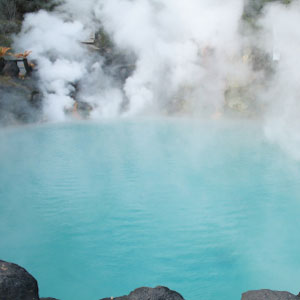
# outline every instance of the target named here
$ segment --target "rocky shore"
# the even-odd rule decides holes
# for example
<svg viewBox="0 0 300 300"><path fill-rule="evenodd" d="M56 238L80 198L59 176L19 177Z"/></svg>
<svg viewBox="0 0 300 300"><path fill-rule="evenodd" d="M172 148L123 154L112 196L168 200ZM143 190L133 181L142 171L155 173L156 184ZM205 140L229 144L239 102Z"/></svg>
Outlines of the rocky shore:
<svg viewBox="0 0 300 300"><path fill-rule="evenodd" d="M23 268L15 264L0 260L0 300L59 300L55 298L40 298L37 280ZM120 300L184 300L183 296L176 292L162 286L159 286L154 288L144 287L138 288L127 295L114 298L112 297L99 299L102 300L113 300L111 299ZM243 294L241 300L300 300L300 294L297 296L287 292L274 291L268 290L258 290L256 291L250 291Z"/></svg>
<svg viewBox="0 0 300 300"><path fill-rule="evenodd" d="M264 289L263 290L251 291L247 292L242 295L242 300L299 300L300 298L300 292L298 296L292 294L288 292L282 291L275 291Z"/></svg>
<svg viewBox="0 0 300 300"><path fill-rule="evenodd" d="M37 82L35 78L20 79L20 78L8 76L0 76L0 125L5 125L23 123L34 122L38 121L41 117L41 96L39 90L37 86Z"/></svg>

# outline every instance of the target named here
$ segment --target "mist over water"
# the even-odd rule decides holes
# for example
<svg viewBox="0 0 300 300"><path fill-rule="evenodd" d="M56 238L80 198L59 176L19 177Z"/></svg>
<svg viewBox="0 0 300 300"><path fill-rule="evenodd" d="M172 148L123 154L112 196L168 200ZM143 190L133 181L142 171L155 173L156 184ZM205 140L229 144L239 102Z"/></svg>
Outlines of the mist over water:
<svg viewBox="0 0 300 300"><path fill-rule="evenodd" d="M0 258L21 264L38 279L41 296L51 296L67 300L98 299L104 297L124 295L139 286L165 285L182 293L185 299L240 299L241 293L250 289L268 288L298 293L300 267L298 257L300 246L298 235L300 224L298 216L299 206L299 166L276 147L269 144L262 135L260 127L253 122L214 123L185 120L160 120L61 124L12 129L0 132L0 212Z"/></svg>
<svg viewBox="0 0 300 300"><path fill-rule="evenodd" d="M22 31L15 39L15 45L19 48L32 50L32 58L37 60L40 79L40 86L44 96L44 118L51 121L63 121L69 118L65 112L73 109L75 92L76 99L90 104L92 108L91 119L152 115L185 115L199 118L208 117L218 118L227 114L228 106L235 111L250 110L250 116L263 119L266 136L278 144L295 158L299 159L299 109L298 104L299 88L298 81L300 36L299 31L299 1L295 0L289 5L278 2L268 3L256 19L255 29L251 28L243 19L248 1L232 0L191 0L183 2L176 0L143 0L139 1L119 0L91 0L81 3L71 0L66 0L53 13L42 11L26 16ZM90 51L82 42L89 39L91 33L99 31L106 33L113 45L114 50L127 57L127 63L134 66L133 71L124 80L120 80L120 72L106 66L104 57L97 51ZM265 61L251 57L253 48ZM247 91L240 97L242 101L236 98L236 94L243 89Z"/></svg>
<svg viewBox="0 0 300 300"><path fill-rule="evenodd" d="M42 296L52 296L67 300L92 299L126 294L138 286L165 285L180 292L187 299L238 299L242 292L251 289L268 288L298 293L300 243L297 238L300 227L297 214L299 210L300 108L299 103L300 3L296 0L289 5L269 3L264 8L252 27L243 21L244 3L240 0L185 0L90 0L84 1L66 0L52 12L41 11L26 15L21 32L14 40L15 47L21 50L32 50L31 58L37 61L39 85L43 95L43 118L50 123L35 127L9 128L0 131L0 198L6 200L0 202L0 253L2 259L14 261L29 269L39 281ZM108 64L106 54L85 44L91 33L102 31L110 40L110 50L121 60ZM75 100L91 105L90 121L78 122L69 112L74 109ZM125 64L131 70L125 77L121 67Z"/></svg>

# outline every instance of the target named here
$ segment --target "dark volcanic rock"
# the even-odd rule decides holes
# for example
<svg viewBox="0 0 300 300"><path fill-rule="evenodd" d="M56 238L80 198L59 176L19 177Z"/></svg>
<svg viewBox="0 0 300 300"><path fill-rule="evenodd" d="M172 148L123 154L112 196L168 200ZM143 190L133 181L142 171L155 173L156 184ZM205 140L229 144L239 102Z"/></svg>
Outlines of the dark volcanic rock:
<svg viewBox="0 0 300 300"><path fill-rule="evenodd" d="M0 300L39 300L38 291L38 286L37 282L26 270L15 264L10 263L0 260Z"/></svg>
<svg viewBox="0 0 300 300"><path fill-rule="evenodd" d="M93 109L93 107L89 104L86 102L81 101L77 101L77 109L82 115L86 115L87 116Z"/></svg>
<svg viewBox="0 0 300 300"><path fill-rule="evenodd" d="M137 289L132 292L127 296L118 297L112 299L116 300L184 300L184 298L178 293L169 289L166 287L159 286L155 288L142 287ZM103 298L105 299L100 299L103 300L111 300L111 298Z"/></svg>
<svg viewBox="0 0 300 300"><path fill-rule="evenodd" d="M242 300L299 300L300 298L290 293L286 292L277 291L267 290L257 290L255 291L251 291L247 292L242 295Z"/></svg>
<svg viewBox="0 0 300 300"><path fill-rule="evenodd" d="M5 65L5 61L4 58L1 57L0 60L0 74L1 74L3 70Z"/></svg>
<svg viewBox="0 0 300 300"><path fill-rule="evenodd" d="M2 71L2 73L4 76L17 77L19 76L20 70L18 66L17 61L6 61L6 62Z"/></svg>
<svg viewBox="0 0 300 300"><path fill-rule="evenodd" d="M25 57L23 60L24 67L26 71L26 75L29 76L32 74L33 70L32 66L29 64L27 59Z"/></svg>
<svg viewBox="0 0 300 300"><path fill-rule="evenodd" d="M23 80L15 78L0 76L0 125L6 125L16 123L26 123L36 121L38 121L40 116L41 100L41 95L37 86L37 81L33 78Z"/></svg>

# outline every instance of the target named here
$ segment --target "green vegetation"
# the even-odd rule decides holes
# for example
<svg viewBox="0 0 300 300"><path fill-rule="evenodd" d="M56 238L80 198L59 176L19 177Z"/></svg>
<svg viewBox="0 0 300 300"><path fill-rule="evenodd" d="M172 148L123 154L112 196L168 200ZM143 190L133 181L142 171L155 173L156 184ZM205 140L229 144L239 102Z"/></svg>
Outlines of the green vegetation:
<svg viewBox="0 0 300 300"><path fill-rule="evenodd" d="M17 20L15 19L21 20L26 13L33 12L37 11L41 9L51 10L60 2L53 0L0 0L0 15L1 19L8 20Z"/></svg>
<svg viewBox="0 0 300 300"><path fill-rule="evenodd" d="M96 34L95 39L95 45L100 48L101 52L104 52L108 50L106 49L110 49L112 50L114 46L109 36L102 27Z"/></svg>
<svg viewBox="0 0 300 300"><path fill-rule="evenodd" d="M12 40L11 35L19 32L21 28L22 21L26 13L33 12L37 11L41 9L49 10L53 10L55 6L59 4L59 0L0 0L0 46L7 47L11 46Z"/></svg>
<svg viewBox="0 0 300 300"><path fill-rule="evenodd" d="M263 9L267 3L273 2L277 2L282 3L287 5L291 3L293 1L291 0L245 0L244 10L242 19L251 25L255 26L255 21L256 23L257 18L259 18L263 12Z"/></svg>

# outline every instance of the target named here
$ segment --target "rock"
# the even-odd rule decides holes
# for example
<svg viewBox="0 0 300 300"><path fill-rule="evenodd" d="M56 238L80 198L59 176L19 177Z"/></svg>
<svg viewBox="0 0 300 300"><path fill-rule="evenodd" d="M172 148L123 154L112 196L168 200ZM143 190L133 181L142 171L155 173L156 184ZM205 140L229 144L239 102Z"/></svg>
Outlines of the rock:
<svg viewBox="0 0 300 300"><path fill-rule="evenodd" d="M36 280L23 268L15 264L10 263L0 260L0 300L39 300L38 289L38 285Z"/></svg>
<svg viewBox="0 0 300 300"><path fill-rule="evenodd" d="M26 75L29 76L32 74L33 70L32 66L29 64L27 59L25 57L23 60L24 67L26 71Z"/></svg>
<svg viewBox="0 0 300 300"><path fill-rule="evenodd" d="M261 290L251 291L247 292L242 295L242 300L299 300L300 298L288 292L282 291L284 292L278 291L266 290L265 288L265 290Z"/></svg>
<svg viewBox="0 0 300 300"><path fill-rule="evenodd" d="M6 61L5 65L2 71L2 74L5 76L18 77L20 70L18 66L17 61L9 60L11 61Z"/></svg>
<svg viewBox="0 0 300 300"><path fill-rule="evenodd" d="M1 74L3 70L5 65L5 61L4 58L1 57L0 60L0 74Z"/></svg>
<svg viewBox="0 0 300 300"><path fill-rule="evenodd" d="M93 110L93 108L89 103L82 101L77 101L77 108L78 110L83 112L88 113Z"/></svg>
<svg viewBox="0 0 300 300"><path fill-rule="evenodd" d="M124 296L115 298L112 299L117 300L184 300L184 298L178 293L169 289L166 287L159 286L155 288L143 287L139 288L130 293L128 296ZM103 300L111 300L111 298L103 298L105 299L100 299Z"/></svg>
<svg viewBox="0 0 300 300"><path fill-rule="evenodd" d="M41 113L41 95L37 86L37 81L33 78L23 80L16 78L12 78L8 77L0 76L0 125L8 125L14 123L25 123L37 121L40 119Z"/></svg>
<svg viewBox="0 0 300 300"><path fill-rule="evenodd" d="M136 62L136 58L133 53L129 53L125 51L120 52L116 47L111 39L102 27L97 33L96 31L93 45L97 48L99 52L104 59L104 71L108 74L113 77L115 81L123 83L127 80L126 79L132 75L135 69Z"/></svg>
<svg viewBox="0 0 300 300"><path fill-rule="evenodd" d="M93 107L89 104L85 102L81 101L76 101L75 99L73 106L64 109L65 115L66 113L69 117L70 116L81 119L86 119L89 117L90 113L93 109Z"/></svg>

